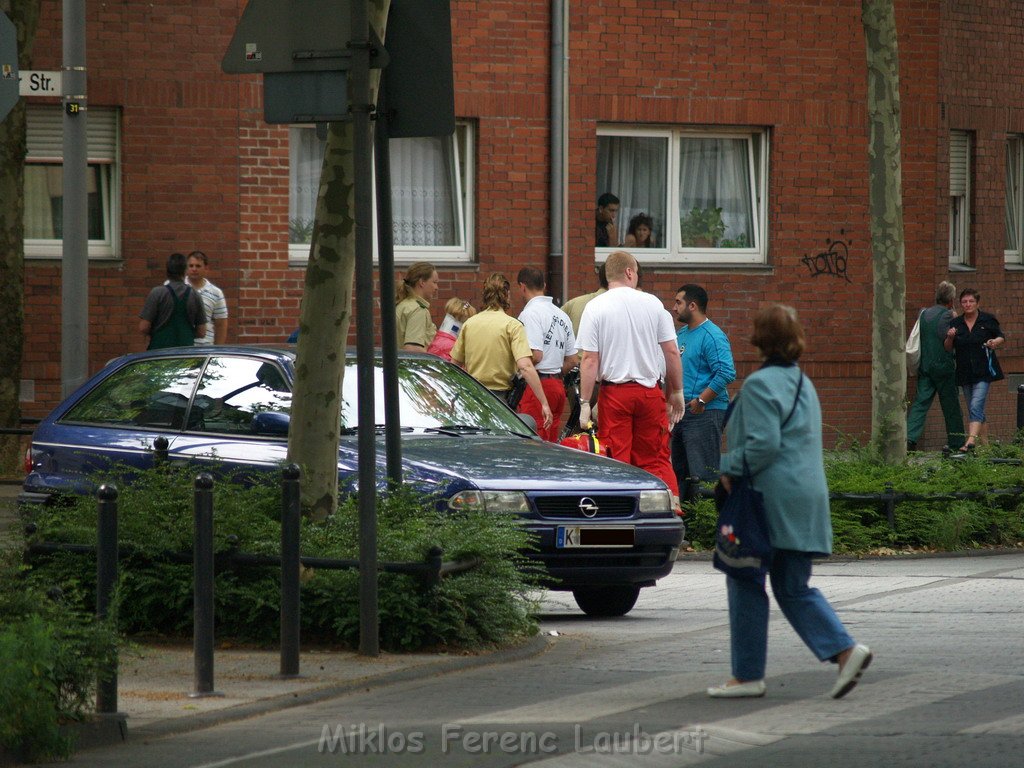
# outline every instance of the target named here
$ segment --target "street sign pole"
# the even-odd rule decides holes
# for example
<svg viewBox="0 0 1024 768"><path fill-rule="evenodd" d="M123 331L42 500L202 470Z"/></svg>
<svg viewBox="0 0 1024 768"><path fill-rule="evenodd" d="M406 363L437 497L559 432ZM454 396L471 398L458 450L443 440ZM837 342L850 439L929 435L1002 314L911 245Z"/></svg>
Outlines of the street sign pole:
<svg viewBox="0 0 1024 768"><path fill-rule="evenodd" d="M65 398L88 378L88 321L89 301L88 278L88 227L86 103L85 0L63 0L64 115L63 120L62 230L62 291L61 358L62 394Z"/></svg>

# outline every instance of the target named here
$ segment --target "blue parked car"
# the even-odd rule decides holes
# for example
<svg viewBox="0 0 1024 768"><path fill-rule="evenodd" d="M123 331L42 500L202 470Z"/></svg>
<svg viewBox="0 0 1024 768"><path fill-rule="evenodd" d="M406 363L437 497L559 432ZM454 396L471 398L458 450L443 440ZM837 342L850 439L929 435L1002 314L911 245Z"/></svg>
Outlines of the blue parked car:
<svg viewBox="0 0 1024 768"><path fill-rule="evenodd" d="M683 524L672 511L670 494L661 480L631 465L542 441L513 411L460 368L432 355L401 353L399 360L402 453L405 481L440 496L450 508L478 507L499 514L517 514L535 536L537 551L528 554L545 565L552 589L571 590L580 608L591 616L623 615L632 609L640 590L670 572L683 535ZM28 472L20 499L23 507L52 502L61 495L94 492L93 474L117 463L143 468L152 466L156 438L166 438L169 460L220 473L276 472L286 459L288 422L294 376L294 346L209 346L157 350L124 356L111 362L38 424L26 460ZM339 476L341 488L354 491L357 474L357 375L353 360L344 377ZM384 423L382 372L378 361L375 380L378 427ZM378 478L385 479L383 434L378 439Z"/></svg>

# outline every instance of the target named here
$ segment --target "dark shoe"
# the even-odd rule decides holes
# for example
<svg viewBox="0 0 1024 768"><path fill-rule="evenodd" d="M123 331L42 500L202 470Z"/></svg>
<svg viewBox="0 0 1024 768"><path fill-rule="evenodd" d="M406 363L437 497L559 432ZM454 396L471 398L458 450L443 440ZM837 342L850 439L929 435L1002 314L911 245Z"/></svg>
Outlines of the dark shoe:
<svg viewBox="0 0 1024 768"><path fill-rule="evenodd" d="M965 443L959 450L959 452L965 454L970 452L975 449L975 443Z"/></svg>

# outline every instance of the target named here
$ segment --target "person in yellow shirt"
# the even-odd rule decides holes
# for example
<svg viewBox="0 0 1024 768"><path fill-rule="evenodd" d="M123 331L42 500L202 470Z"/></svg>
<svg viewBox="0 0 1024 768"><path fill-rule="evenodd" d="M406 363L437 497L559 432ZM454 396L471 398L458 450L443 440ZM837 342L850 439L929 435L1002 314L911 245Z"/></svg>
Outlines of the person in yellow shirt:
<svg viewBox="0 0 1024 768"><path fill-rule="evenodd" d="M533 362L533 355L524 326L519 320L506 314L510 306L509 295L511 285L502 273L492 273L485 282L483 292L484 310L466 320L451 351L452 359L492 392L506 401L512 388L512 379L518 370L542 406L543 428L549 428L554 418Z"/></svg>
<svg viewBox="0 0 1024 768"><path fill-rule="evenodd" d="M401 350L424 352L433 340L437 330L430 313L430 302L437 294L439 281L438 274L433 265L427 262L417 262L410 266L396 292L396 324L398 345Z"/></svg>

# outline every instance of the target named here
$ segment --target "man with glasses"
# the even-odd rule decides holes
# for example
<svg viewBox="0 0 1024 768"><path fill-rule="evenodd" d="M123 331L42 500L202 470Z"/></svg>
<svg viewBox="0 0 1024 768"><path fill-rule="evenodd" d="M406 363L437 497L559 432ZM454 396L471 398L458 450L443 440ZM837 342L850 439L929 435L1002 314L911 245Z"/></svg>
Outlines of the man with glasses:
<svg viewBox="0 0 1024 768"><path fill-rule="evenodd" d="M595 383L600 382L598 436L614 458L644 469L665 481L674 497L678 497L678 485L670 462L669 430L684 414L683 376L672 316L655 296L637 290L638 266L636 259L626 251L615 251L606 259L607 292L590 300L583 313L576 347L582 351L580 394L581 398L580 426L586 428L591 419L591 403ZM669 391L667 412L663 385L666 381Z"/></svg>

